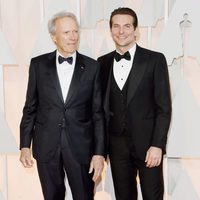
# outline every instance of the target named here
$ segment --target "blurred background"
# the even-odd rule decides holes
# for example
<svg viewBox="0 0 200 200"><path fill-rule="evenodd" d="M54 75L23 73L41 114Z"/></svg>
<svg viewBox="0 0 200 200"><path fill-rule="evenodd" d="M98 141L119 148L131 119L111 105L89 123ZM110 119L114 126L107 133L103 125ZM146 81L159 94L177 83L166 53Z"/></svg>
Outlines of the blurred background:
<svg viewBox="0 0 200 200"><path fill-rule="evenodd" d="M79 51L84 54L96 58L114 49L114 45L110 36L109 25L109 21L110 13L116 8L124 6L129 7L135 10L138 16L139 24L137 43L142 46L156 51L160 51L164 53L167 59L170 78L173 108L172 119L169 135L167 149L167 154L164 160L165 194L165 199L174 200L200 200L200 83L200 29L199 25L200 13L200 0L87 0L0 0L0 200L43 200L40 184L37 173L36 165L31 169L24 169L19 161L19 125L22 114L26 91L30 58L37 55L48 52L53 51L55 47L50 38L47 29L47 21L54 14L59 11L65 10L75 13L80 23L81 31L81 35ZM95 200L115 200L114 195L109 163L107 164L102 175L102 181L97 185ZM67 189L67 200L72 200L70 191L66 181ZM142 200L140 192L138 198Z"/></svg>

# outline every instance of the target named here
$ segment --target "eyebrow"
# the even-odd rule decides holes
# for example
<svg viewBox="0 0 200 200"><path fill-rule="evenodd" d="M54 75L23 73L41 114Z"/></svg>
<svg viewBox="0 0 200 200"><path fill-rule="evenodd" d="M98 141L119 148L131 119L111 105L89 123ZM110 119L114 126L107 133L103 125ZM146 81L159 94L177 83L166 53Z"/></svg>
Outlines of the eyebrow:
<svg viewBox="0 0 200 200"><path fill-rule="evenodd" d="M122 24L122 26L133 25L132 23L125 23L127 24ZM112 24L115 25L119 25L121 24L115 23Z"/></svg>

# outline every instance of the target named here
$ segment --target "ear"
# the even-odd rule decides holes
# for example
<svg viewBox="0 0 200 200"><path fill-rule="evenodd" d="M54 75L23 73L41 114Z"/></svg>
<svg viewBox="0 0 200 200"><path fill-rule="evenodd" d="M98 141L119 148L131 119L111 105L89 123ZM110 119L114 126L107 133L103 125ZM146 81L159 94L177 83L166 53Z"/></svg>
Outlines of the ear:
<svg viewBox="0 0 200 200"><path fill-rule="evenodd" d="M54 43L56 43L57 42L56 37L55 35L51 34L50 36Z"/></svg>
<svg viewBox="0 0 200 200"><path fill-rule="evenodd" d="M140 32L138 27L137 27L134 32L135 39L138 40L139 40L140 36Z"/></svg>

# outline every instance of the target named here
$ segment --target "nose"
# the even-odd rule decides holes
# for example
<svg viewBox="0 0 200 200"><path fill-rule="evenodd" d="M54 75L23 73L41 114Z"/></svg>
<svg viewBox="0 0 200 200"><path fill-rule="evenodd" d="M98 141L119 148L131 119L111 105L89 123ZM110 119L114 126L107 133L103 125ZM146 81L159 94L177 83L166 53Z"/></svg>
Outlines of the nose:
<svg viewBox="0 0 200 200"><path fill-rule="evenodd" d="M72 40L76 39L75 38L75 37L74 33L71 33L70 38Z"/></svg>
<svg viewBox="0 0 200 200"><path fill-rule="evenodd" d="M76 40L77 38L77 33L76 32L72 32L70 36L71 41L72 40Z"/></svg>
<svg viewBox="0 0 200 200"><path fill-rule="evenodd" d="M122 34L124 33L124 28L122 27L119 28L119 33Z"/></svg>

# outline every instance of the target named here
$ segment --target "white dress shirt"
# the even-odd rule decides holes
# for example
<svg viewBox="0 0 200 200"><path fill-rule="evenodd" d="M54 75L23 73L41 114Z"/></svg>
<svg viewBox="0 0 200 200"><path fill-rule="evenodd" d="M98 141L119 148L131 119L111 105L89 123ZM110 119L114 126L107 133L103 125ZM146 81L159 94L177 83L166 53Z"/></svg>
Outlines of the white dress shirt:
<svg viewBox="0 0 200 200"><path fill-rule="evenodd" d="M125 84L131 70L136 49L136 44L134 44L134 46L130 49L129 50L129 54L130 52L131 59L129 60L124 59L124 58L117 62L114 58L113 68L113 72L115 80L117 84L121 91L123 88L123 87Z"/></svg>
<svg viewBox="0 0 200 200"><path fill-rule="evenodd" d="M70 85L72 78L72 77L74 70L76 58L76 52L71 55L70 57L73 57L73 61L72 64L70 64L66 61L62 62L64 63L59 64L58 59L59 54L60 56L64 57L57 51L56 56L56 60L57 72L60 84L63 97L64 102L65 101L67 96Z"/></svg>

